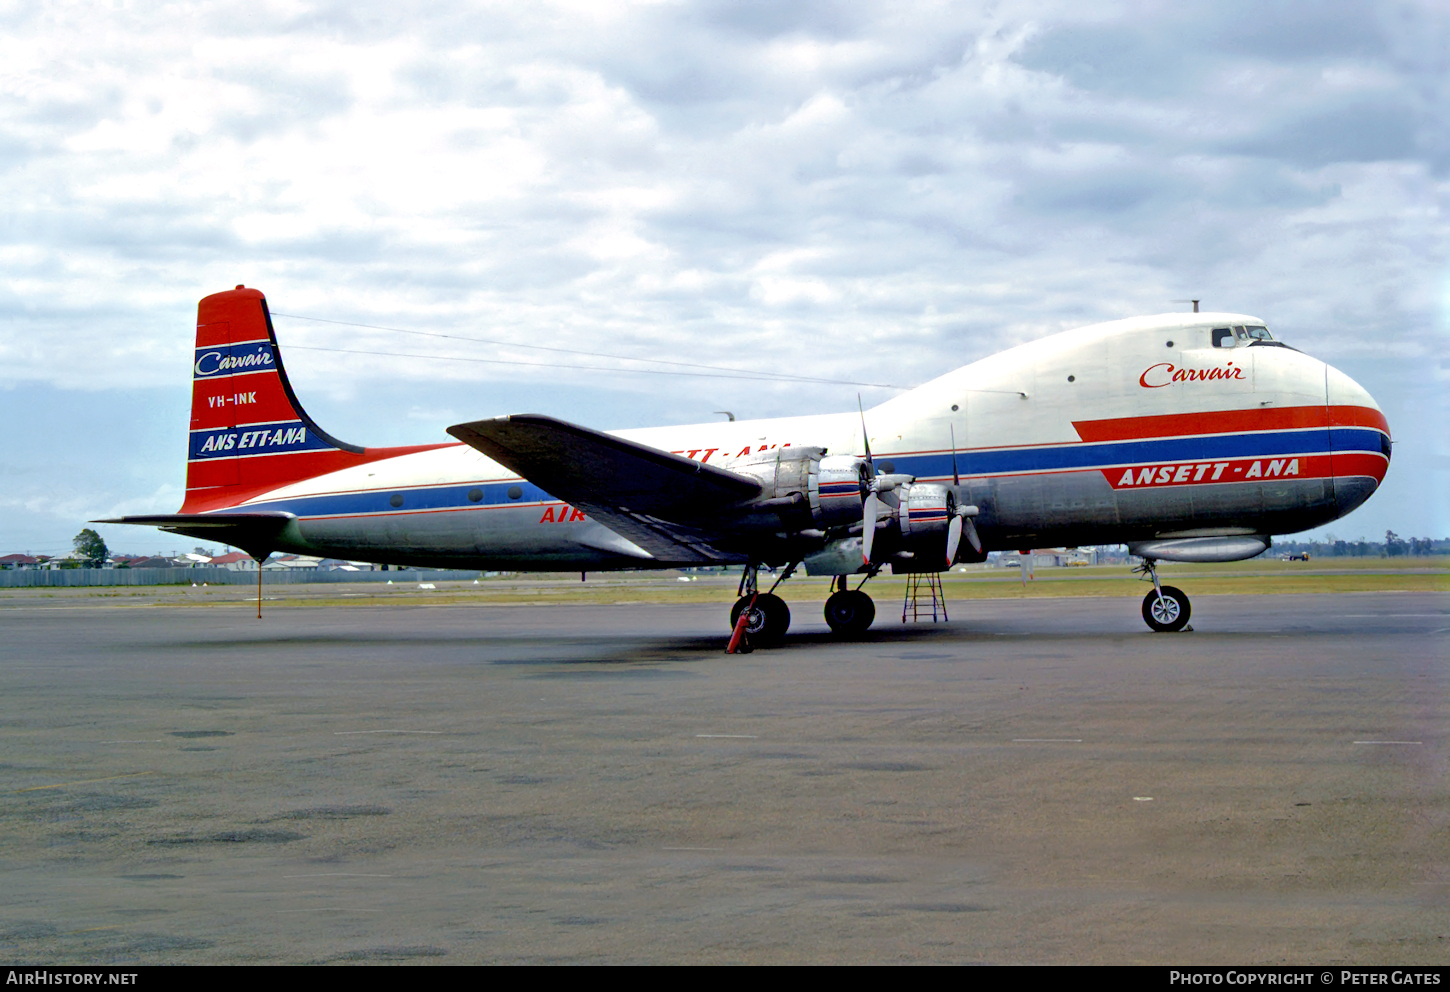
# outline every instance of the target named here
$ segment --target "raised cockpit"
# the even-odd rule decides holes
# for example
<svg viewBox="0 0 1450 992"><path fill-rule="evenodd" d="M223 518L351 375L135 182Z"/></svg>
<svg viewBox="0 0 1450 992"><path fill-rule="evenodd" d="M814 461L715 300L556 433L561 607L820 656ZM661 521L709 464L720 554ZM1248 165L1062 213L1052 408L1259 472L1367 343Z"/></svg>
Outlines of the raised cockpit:
<svg viewBox="0 0 1450 992"><path fill-rule="evenodd" d="M1275 343L1273 337L1266 326L1259 325L1237 325L1229 327L1213 328L1212 333L1212 343L1215 348L1229 348L1246 346L1261 342Z"/></svg>

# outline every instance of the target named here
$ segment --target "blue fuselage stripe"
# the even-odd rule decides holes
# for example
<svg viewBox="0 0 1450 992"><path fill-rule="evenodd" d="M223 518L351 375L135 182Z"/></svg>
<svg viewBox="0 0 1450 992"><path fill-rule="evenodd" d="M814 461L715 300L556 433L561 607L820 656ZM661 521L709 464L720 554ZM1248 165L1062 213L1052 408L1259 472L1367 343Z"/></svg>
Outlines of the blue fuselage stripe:
<svg viewBox="0 0 1450 992"><path fill-rule="evenodd" d="M963 478L1059 471L1077 471L1124 465L1144 465L1298 454L1318 454L1332 450L1381 452L1382 433L1372 428L1338 428L1236 435L1202 436L1046 447L956 452L957 469ZM482 508L559 501L536 486L523 480L459 485L432 486L284 498L232 508L232 512L287 511L302 517L344 516L437 510ZM925 479L950 477L953 473L951 452L913 455L878 455L878 461L890 457L898 472ZM516 486L522 493L517 499L509 499L508 491ZM476 490L482 494L479 500L470 500L468 494ZM401 507L391 504L392 497L403 496Z"/></svg>

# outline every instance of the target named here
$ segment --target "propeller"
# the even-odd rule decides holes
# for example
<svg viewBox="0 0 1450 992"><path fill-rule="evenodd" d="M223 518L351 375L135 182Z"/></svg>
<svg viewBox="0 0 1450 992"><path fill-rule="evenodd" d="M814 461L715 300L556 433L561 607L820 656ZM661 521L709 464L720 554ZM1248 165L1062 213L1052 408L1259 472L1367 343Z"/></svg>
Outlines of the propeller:
<svg viewBox="0 0 1450 992"><path fill-rule="evenodd" d="M910 481L912 477L908 475L887 475L876 477L872 480L863 504L862 549L864 563L869 564L871 560L871 551L877 522L880 516L882 501L879 494L893 492L901 485ZM903 505L901 513L907 512Z"/></svg>
<svg viewBox="0 0 1450 992"><path fill-rule="evenodd" d="M866 461L872 477L875 475L874 462L869 443L869 438L864 418L864 409L860 395L858 392L858 411L860 415L863 437L863 443Z"/></svg>
<svg viewBox="0 0 1450 992"><path fill-rule="evenodd" d="M863 563L870 565L877 522L881 514L882 505L881 494L894 491L900 485L910 482L913 476L902 474L890 474L877 477L864 418L864 409L861 409L863 440L868 482L867 489L863 500L862 543ZM858 410L862 404L858 393Z"/></svg>
<svg viewBox="0 0 1450 992"><path fill-rule="evenodd" d="M874 463L869 444L869 437L864 418L864 409L858 392L858 409L861 420L865 458L868 468L870 487L863 501L862 550L864 564L869 564L878 515L880 502L877 492Z"/></svg>
<svg viewBox="0 0 1450 992"><path fill-rule="evenodd" d="M875 534L880 502L874 483L863 502L863 515L862 546L863 562L869 564L871 560L871 552Z"/></svg>
<svg viewBox="0 0 1450 992"><path fill-rule="evenodd" d="M982 543L974 525L970 518L978 515L979 509L974 505L958 505L949 523L947 536L946 555L948 568L954 563L961 538L965 532L969 542L979 555L982 551ZM951 449L954 491L959 490L961 486L956 451L954 425L949 424L951 439Z"/></svg>
<svg viewBox="0 0 1450 992"><path fill-rule="evenodd" d="M982 550L982 543L971 518L979 513L978 507L965 505L957 507L948 525L946 557L948 567L954 563L961 538L965 532L969 542L979 555Z"/></svg>

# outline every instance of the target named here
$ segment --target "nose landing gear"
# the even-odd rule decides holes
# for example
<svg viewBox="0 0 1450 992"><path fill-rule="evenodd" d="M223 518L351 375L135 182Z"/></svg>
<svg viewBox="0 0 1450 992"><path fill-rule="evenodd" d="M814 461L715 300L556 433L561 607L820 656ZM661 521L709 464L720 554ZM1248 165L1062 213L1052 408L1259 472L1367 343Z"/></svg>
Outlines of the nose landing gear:
<svg viewBox="0 0 1450 992"><path fill-rule="evenodd" d="M1142 616L1149 627L1156 632L1175 632L1192 629L1188 624L1191 613L1191 605L1188 596L1177 588L1161 584L1156 571L1156 559L1144 558L1142 565L1136 567L1134 571L1148 576L1154 584L1154 590L1146 595L1142 604Z"/></svg>

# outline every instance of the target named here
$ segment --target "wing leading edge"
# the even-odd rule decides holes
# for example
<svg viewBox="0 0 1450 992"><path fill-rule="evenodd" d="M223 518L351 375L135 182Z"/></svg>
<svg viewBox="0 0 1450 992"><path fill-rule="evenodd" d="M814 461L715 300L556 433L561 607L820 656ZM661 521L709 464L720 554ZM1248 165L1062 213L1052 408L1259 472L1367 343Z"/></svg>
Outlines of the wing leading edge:
<svg viewBox="0 0 1450 992"><path fill-rule="evenodd" d="M762 487L759 481L642 444L542 415L525 414L477 421L449 427L447 432L562 500L580 508L662 561L705 564L744 561L745 556L712 546L724 515L761 495Z"/></svg>

